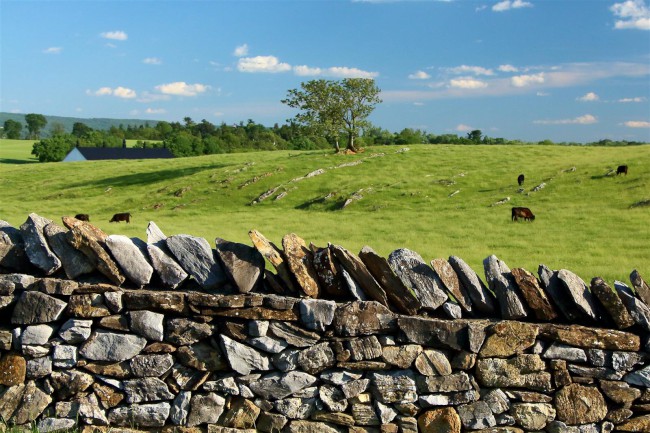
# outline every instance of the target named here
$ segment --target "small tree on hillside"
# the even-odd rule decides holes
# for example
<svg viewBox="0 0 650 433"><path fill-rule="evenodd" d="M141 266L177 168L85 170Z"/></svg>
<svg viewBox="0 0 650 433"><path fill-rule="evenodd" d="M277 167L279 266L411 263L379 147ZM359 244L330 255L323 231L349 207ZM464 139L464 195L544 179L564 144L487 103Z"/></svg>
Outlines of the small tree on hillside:
<svg viewBox="0 0 650 433"><path fill-rule="evenodd" d="M296 123L304 125L312 129L315 133L322 134L335 143L335 149L339 152L339 138L341 134L347 136L347 150L356 151L354 141L359 135L359 131L371 124L366 120L380 101L379 95L380 90L371 79L350 78L339 81L321 80L312 80L301 84L301 90L293 89L288 91L288 98L281 101L289 106L301 110L294 118Z"/></svg>
<svg viewBox="0 0 650 433"><path fill-rule="evenodd" d="M40 137L40 133L43 128L47 125L47 120L44 115L32 113L25 115L25 120L27 124L28 134L30 139L36 139Z"/></svg>
<svg viewBox="0 0 650 433"><path fill-rule="evenodd" d="M22 129L23 125L19 122L15 121L11 119L9 119L4 122L4 133L7 139L20 139Z"/></svg>

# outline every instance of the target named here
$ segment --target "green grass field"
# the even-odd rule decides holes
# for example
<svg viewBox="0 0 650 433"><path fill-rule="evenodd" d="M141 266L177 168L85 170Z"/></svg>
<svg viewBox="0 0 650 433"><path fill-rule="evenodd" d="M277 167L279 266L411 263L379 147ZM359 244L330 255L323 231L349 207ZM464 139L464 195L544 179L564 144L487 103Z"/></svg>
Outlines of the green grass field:
<svg viewBox="0 0 650 433"><path fill-rule="evenodd" d="M0 149L0 180L3 186L0 202L0 218L18 227L31 211L61 223L61 216L88 212L93 223L107 232L145 238L148 221L155 221L167 235L185 233L206 238L213 244L215 236L249 244L248 231L255 228L279 246L283 235L292 232L317 245L338 244L356 253L366 244L385 256L396 248L409 248L421 254L425 260L453 255L461 257L482 275L482 260L493 253L511 267L523 267L535 273L540 262L554 269L565 268L577 273L587 282L594 276L625 281L634 268L650 280L650 147L480 146L411 145L408 152L400 152L401 146L372 147L357 155L336 155L329 151L298 152L288 151L231 154L169 160L20 164L30 160L31 144L1 141ZM534 222L510 222L511 206L527 206L538 216ZM107 222L116 212L130 212L133 216L131 224ZM620 164L629 164L628 176L606 176ZM277 187L276 194L257 204L250 204L263 193ZM342 203L359 190L362 198L341 210ZM527 175L523 193L519 192L516 180L519 173ZM290 181L321 168L325 173L298 181ZM543 182L547 185L538 192L530 191ZM508 196L510 200L505 204L492 206ZM276 199L282 191L286 196Z"/></svg>

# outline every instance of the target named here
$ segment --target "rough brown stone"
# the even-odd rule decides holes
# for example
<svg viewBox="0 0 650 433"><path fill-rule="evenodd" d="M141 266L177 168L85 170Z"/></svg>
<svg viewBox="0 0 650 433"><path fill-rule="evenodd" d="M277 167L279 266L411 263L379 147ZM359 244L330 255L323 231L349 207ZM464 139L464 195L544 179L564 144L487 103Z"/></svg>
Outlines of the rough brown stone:
<svg viewBox="0 0 650 433"><path fill-rule="evenodd" d="M180 313L187 312L187 295L181 292L159 291L140 291L126 290L122 297L122 301L125 308L131 310L147 310L165 313Z"/></svg>
<svg viewBox="0 0 650 433"><path fill-rule="evenodd" d="M8 353L0 358L0 385L4 385L10 387L24 383L26 374L26 360L21 356L16 354Z"/></svg>
<svg viewBox="0 0 650 433"><path fill-rule="evenodd" d="M513 355L522 353L527 349L534 345L537 337L539 328L535 325L521 322L511 321L501 321L487 329L488 335L479 353L480 357L500 357L505 358Z"/></svg>
<svg viewBox="0 0 650 433"><path fill-rule="evenodd" d="M573 383L559 390L555 395L555 406L557 414L557 419L569 425L576 425L602 421L607 416L607 405L601 393L596 387L586 386Z"/></svg>
<svg viewBox="0 0 650 433"><path fill-rule="evenodd" d="M630 281L632 284L638 297L647 305L650 305L650 288L641 276L637 270L633 270L630 275Z"/></svg>
<svg viewBox="0 0 650 433"><path fill-rule="evenodd" d="M343 336L353 336L368 335L387 332L395 329L395 315L387 308L379 303L375 302L351 302L338 306L333 323L334 328L337 334Z"/></svg>
<svg viewBox="0 0 650 433"><path fill-rule="evenodd" d="M511 272L520 291L526 302L538 320L551 321L557 317L557 313L553 305L549 299L545 291L541 288L537 279L533 274L522 268L514 268Z"/></svg>
<svg viewBox="0 0 650 433"><path fill-rule="evenodd" d="M422 413L418 418L418 425L420 433L460 433L461 431L462 424L459 416L455 409L451 407L431 410Z"/></svg>
<svg viewBox="0 0 650 433"><path fill-rule="evenodd" d="M347 295L347 290L340 276L340 271L331 251L330 246L322 248L318 247L310 243L310 249L313 253L313 263L320 285L326 294L333 299L344 299Z"/></svg>
<svg viewBox="0 0 650 433"><path fill-rule="evenodd" d="M626 432L646 432L650 431L650 414L646 414L648 415L644 415L632 418L616 426L617 431Z"/></svg>
<svg viewBox="0 0 650 433"><path fill-rule="evenodd" d="M304 240L295 234L291 233L284 236L282 242L285 257L288 265L300 288L302 293L308 297L315 298L320 298L320 287L318 283L318 278L313 263L313 253L308 249Z"/></svg>
<svg viewBox="0 0 650 433"><path fill-rule="evenodd" d="M74 295L70 297L67 309L67 313L71 316L77 318L88 318L105 317L111 315L111 312L105 304L103 294L92 294Z"/></svg>
<svg viewBox="0 0 650 433"><path fill-rule="evenodd" d="M388 301L386 293L373 276L360 258L349 251L340 246L332 246L333 253L345 269L359 285L367 296L371 299L378 302L384 306L388 306Z"/></svg>
<svg viewBox="0 0 650 433"><path fill-rule="evenodd" d="M96 268L112 282L118 286L122 284L126 279L115 262L110 256L103 246L107 237L106 233L87 222L77 220L71 217L63 217L63 224L70 229L66 235L68 242L76 249L85 254Z"/></svg>
<svg viewBox="0 0 650 433"><path fill-rule="evenodd" d="M539 327L540 336L562 343L578 347L610 350L633 351L640 351L640 337L634 334L621 331L597 328L592 328L579 325L570 325L540 324Z"/></svg>
<svg viewBox="0 0 650 433"><path fill-rule="evenodd" d="M418 356L422 351L422 347L414 344L406 344L408 345L396 346L387 346L382 348L382 359L387 362L398 367L398 368L405 369L410 367Z"/></svg>
<svg viewBox="0 0 650 433"><path fill-rule="evenodd" d="M467 323L463 321L453 321L437 319L430 319L418 317L410 317L400 316L397 321L398 328L403 332L408 342L433 347L440 347L458 350L466 349L468 345Z"/></svg>
<svg viewBox="0 0 650 433"><path fill-rule="evenodd" d="M255 427L257 419L260 413L261 409L251 401L243 398L234 398L230 404L230 408L223 418L223 423L225 427L240 429L250 429Z"/></svg>
<svg viewBox="0 0 650 433"><path fill-rule="evenodd" d="M456 300L461 307L467 312L471 312L472 310L471 298L462 285L458 276L451 265L447 260L440 258L431 260L431 266L437 274L441 281L442 281L445 288Z"/></svg>
<svg viewBox="0 0 650 433"><path fill-rule="evenodd" d="M275 268L278 276L287 290L291 293L297 293L297 291L288 263L286 262L280 249L271 242L259 232L256 230L251 230L248 234L255 247Z"/></svg>
<svg viewBox="0 0 650 433"><path fill-rule="evenodd" d="M628 328L634 325L634 319L632 318L617 294L602 278L596 277L591 280L590 287L592 292L600 302L613 320L619 329L623 329Z"/></svg>
<svg viewBox="0 0 650 433"><path fill-rule="evenodd" d="M390 305L400 312L405 314L412 315L416 314L421 305L412 291L404 285L402 281L394 272L386 259L380 256L368 246L364 246L359 254L359 258L363 261L368 270L385 291Z"/></svg>
<svg viewBox="0 0 650 433"><path fill-rule="evenodd" d="M551 374L545 371L545 363L538 355L532 354L523 354L512 358L507 359L493 358L485 358L477 360L476 373L477 380L482 386L497 388L502 387L507 388L511 387L518 388L524 388L533 390L546 392L552 390L551 381Z"/></svg>

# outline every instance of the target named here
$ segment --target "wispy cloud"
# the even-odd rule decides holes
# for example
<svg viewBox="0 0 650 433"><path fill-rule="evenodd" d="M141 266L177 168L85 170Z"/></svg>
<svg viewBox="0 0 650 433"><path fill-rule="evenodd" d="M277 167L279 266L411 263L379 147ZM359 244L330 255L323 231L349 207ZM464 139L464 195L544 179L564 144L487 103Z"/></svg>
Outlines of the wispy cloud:
<svg viewBox="0 0 650 433"><path fill-rule="evenodd" d="M157 108L147 108L145 111L146 114L162 114L166 113L166 111L165 109Z"/></svg>
<svg viewBox="0 0 650 433"><path fill-rule="evenodd" d="M185 96L189 97L196 96L209 90L210 86L203 84L195 83L197 84L189 84L182 82L176 82L164 84L155 87L155 89L163 94L177 96Z"/></svg>
<svg viewBox="0 0 650 433"><path fill-rule="evenodd" d="M461 78L453 79L449 81L449 86L453 88L466 89L481 89L486 87L489 85L485 82L471 77L463 77Z"/></svg>
<svg viewBox="0 0 650 433"><path fill-rule="evenodd" d="M162 60L158 58L154 57L150 57L143 59L143 61L141 61L145 64L154 65L160 65L162 64Z"/></svg>
<svg viewBox="0 0 650 433"><path fill-rule="evenodd" d="M517 9L527 7L533 7L532 3L526 1L520 0L505 0L499 2L492 6L492 10L496 12L501 12L513 9Z"/></svg>
<svg viewBox="0 0 650 433"><path fill-rule="evenodd" d="M648 99L644 97L634 97L632 98L622 98L617 101L617 102L624 103L637 103L644 102Z"/></svg>
<svg viewBox="0 0 650 433"><path fill-rule="evenodd" d="M551 125L559 125L576 124L585 125L599 123L596 117L590 114L585 114L585 115L570 119L546 120L537 120L533 121L534 124Z"/></svg>
<svg viewBox="0 0 650 433"><path fill-rule="evenodd" d="M476 129L468 125L462 124L458 124L455 129L456 131L461 132L468 132L473 130Z"/></svg>
<svg viewBox="0 0 650 433"><path fill-rule="evenodd" d="M518 68L514 66L509 64L504 64L506 65L501 65L497 68L500 72L513 73L519 72L519 70Z"/></svg>
<svg viewBox="0 0 650 433"><path fill-rule="evenodd" d="M624 126L631 128L650 128L650 122L648 121L628 121L623 123Z"/></svg>
<svg viewBox="0 0 650 433"><path fill-rule="evenodd" d="M511 82L514 87L525 87L530 86L534 84L541 84L545 82L544 72L536 74L530 75L523 75L515 76L511 77Z"/></svg>
<svg viewBox="0 0 650 433"><path fill-rule="evenodd" d="M63 48L61 47L51 47L44 49L42 52L46 54L59 54L62 52Z"/></svg>
<svg viewBox="0 0 650 433"><path fill-rule="evenodd" d="M123 31L110 31L108 32L104 32L100 34L101 37L105 39L124 41L128 39L128 35Z"/></svg>
<svg viewBox="0 0 650 433"><path fill-rule="evenodd" d="M238 61L237 68L240 72L255 73L274 73L291 71L292 67L287 63L280 62L278 58L274 56L258 56L254 57L246 57L242 58Z"/></svg>
<svg viewBox="0 0 650 433"><path fill-rule="evenodd" d="M432 77L427 73L423 71L419 70L414 73L408 75L408 78L414 80L424 80L429 79Z"/></svg>
<svg viewBox="0 0 650 433"><path fill-rule="evenodd" d="M614 27L616 29L627 29L650 30L650 8L644 2L644 0L630 0L620 3L616 3L609 8L617 18Z"/></svg>
<svg viewBox="0 0 650 433"><path fill-rule="evenodd" d="M247 56L249 51L249 47L246 43L244 44L236 47L233 53L234 56L239 57Z"/></svg>
<svg viewBox="0 0 650 433"><path fill-rule="evenodd" d="M600 99L599 97L596 93L592 92L588 92L588 93L580 97L576 98L576 100L583 102L594 102L599 100Z"/></svg>
<svg viewBox="0 0 650 433"><path fill-rule="evenodd" d="M295 75L302 76L323 76L341 78L374 78L380 75L376 72L371 72L352 67L339 66L324 68L304 65L292 66L290 64L282 62L275 56L257 56L255 57L248 57L240 58L237 65L237 69L241 72L250 73L279 73L293 71Z"/></svg>
<svg viewBox="0 0 650 433"><path fill-rule="evenodd" d="M455 74L466 74L470 73L478 76L480 75L491 76L495 73L490 69L478 66L461 65L461 66L445 69L449 72Z"/></svg>
<svg viewBox="0 0 650 433"><path fill-rule="evenodd" d="M93 96L112 96L124 99L132 99L137 97L137 93L133 90L125 87L120 86L115 88L107 87L102 87L94 91L88 90L87 89L86 94Z"/></svg>

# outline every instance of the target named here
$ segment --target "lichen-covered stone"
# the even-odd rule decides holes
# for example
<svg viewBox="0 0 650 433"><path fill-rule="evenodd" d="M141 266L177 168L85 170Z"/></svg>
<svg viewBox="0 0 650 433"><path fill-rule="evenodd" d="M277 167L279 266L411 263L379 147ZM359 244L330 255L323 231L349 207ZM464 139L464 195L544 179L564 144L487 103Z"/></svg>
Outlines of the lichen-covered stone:
<svg viewBox="0 0 650 433"><path fill-rule="evenodd" d="M564 387L555 393L555 407L557 414L557 419L569 425L576 425L602 421L607 414L607 405L600 391L596 387L590 386L586 386L574 383Z"/></svg>

